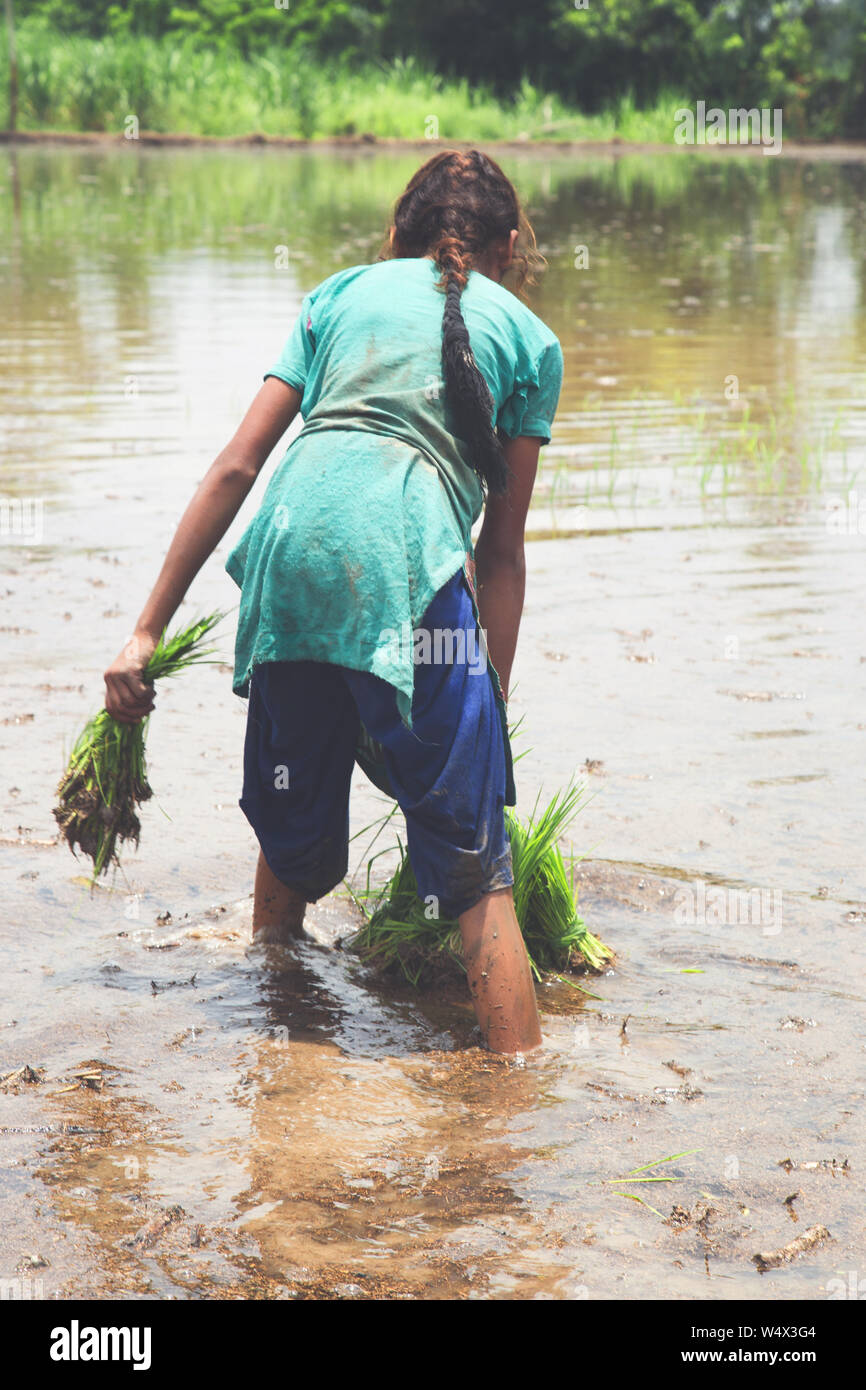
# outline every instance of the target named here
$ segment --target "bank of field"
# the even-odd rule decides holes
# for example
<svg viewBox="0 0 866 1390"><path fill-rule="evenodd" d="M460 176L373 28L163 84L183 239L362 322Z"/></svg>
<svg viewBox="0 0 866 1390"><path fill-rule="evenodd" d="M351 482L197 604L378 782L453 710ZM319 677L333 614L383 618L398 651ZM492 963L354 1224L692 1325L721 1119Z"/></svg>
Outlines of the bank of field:
<svg viewBox="0 0 866 1390"><path fill-rule="evenodd" d="M247 59L234 49L210 47L199 39L60 36L42 24L24 21L18 25L18 128L23 131L114 132L141 130L219 137L261 134L309 139L370 134L380 137L474 141L545 139L674 143L675 111L689 104L682 93L665 92L646 110L639 110L629 94L600 114L585 115L523 78L508 100L466 80L442 78L410 58L362 67L320 60L297 49L273 48ZM0 52L0 125L7 125L8 49L4 38Z"/></svg>

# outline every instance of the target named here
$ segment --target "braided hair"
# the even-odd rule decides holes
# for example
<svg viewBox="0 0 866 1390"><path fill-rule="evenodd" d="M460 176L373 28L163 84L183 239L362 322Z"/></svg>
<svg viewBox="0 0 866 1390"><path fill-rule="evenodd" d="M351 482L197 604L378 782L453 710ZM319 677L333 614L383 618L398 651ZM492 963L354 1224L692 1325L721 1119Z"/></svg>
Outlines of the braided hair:
<svg viewBox="0 0 866 1390"><path fill-rule="evenodd" d="M493 244L507 239L511 230L518 228L518 241L514 256L519 288L530 278L532 269L544 260L536 251L533 231L522 211L513 186L495 161L476 150L464 152L446 150L435 155L416 172L395 205L392 237L379 259L430 255L441 270L439 286L445 293L442 330L442 364L445 390L456 436L468 443L472 466L487 493L505 493L509 474L504 452L494 424L494 399L474 357L460 299L474 261L485 256Z"/></svg>

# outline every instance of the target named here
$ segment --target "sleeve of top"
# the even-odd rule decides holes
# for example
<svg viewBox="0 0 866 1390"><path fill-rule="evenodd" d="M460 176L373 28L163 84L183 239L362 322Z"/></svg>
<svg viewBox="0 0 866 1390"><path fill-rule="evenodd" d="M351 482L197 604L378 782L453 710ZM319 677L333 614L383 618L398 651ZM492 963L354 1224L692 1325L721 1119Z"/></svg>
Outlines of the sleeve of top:
<svg viewBox="0 0 866 1390"><path fill-rule="evenodd" d="M276 364L265 373L265 379L270 376L277 377L303 393L315 350L315 342L312 323L312 295L306 295L303 300L300 311L290 335Z"/></svg>
<svg viewBox="0 0 866 1390"><path fill-rule="evenodd" d="M563 375L563 358L560 343L555 339L543 348L526 380L518 380L511 395L501 406L496 423L508 437L528 436L539 437L545 445L550 441L553 421L559 401Z"/></svg>

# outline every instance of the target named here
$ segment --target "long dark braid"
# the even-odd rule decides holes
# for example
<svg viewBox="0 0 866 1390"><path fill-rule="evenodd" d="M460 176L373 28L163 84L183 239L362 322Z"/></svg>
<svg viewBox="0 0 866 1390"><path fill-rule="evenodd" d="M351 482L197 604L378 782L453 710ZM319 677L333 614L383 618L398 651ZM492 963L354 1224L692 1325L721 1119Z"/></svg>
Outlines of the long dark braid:
<svg viewBox="0 0 866 1390"><path fill-rule="evenodd" d="M434 156L418 170L395 205L393 241L385 255L432 256L443 273L438 285L445 290L442 336L442 363L447 402L451 411L455 435L468 443L473 468L487 491L500 494L506 491L508 474L506 458L494 424L494 399L475 359L460 302L474 260L516 228L528 247L514 250L520 285L527 279L533 259L539 261L531 228L522 211L514 188L496 163L475 149L467 153L446 150Z"/></svg>

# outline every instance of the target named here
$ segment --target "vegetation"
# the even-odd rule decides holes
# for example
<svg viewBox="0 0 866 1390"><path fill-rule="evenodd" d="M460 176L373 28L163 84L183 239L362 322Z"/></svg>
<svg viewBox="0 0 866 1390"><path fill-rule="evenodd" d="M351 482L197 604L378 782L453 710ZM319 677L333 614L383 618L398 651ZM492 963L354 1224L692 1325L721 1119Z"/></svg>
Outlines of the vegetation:
<svg viewBox="0 0 866 1390"><path fill-rule="evenodd" d="M557 842L584 803L584 787L572 785L556 796L540 814L537 804L525 825L510 811L506 811L506 822L511 843L515 908L534 975L570 968L601 969L613 954L588 930L576 910L573 857L569 874ZM459 923L455 920L437 917L418 896L417 885L407 853L399 844L400 861L396 871L378 895L369 886L371 868L378 854L368 861L367 889L363 895L352 894L368 919L349 943L368 961L386 971L398 969L416 986L437 969L463 971Z"/></svg>
<svg viewBox="0 0 866 1390"><path fill-rule="evenodd" d="M66 771L58 787L58 803L53 812L64 838L74 854L76 846L93 862L93 883L114 863L118 863L116 841L138 843L141 827L135 808L152 796L145 763L145 739L148 720L132 725L116 722L104 708L88 722L77 740ZM147 683L178 673L211 654L200 646L204 637L224 615L218 612L193 624L169 638L163 633L144 672Z"/></svg>
<svg viewBox="0 0 866 1390"><path fill-rule="evenodd" d="M673 110L704 100L709 107L781 107L787 136L866 136L866 10L859 0L582 0L542 0L530 7L507 0L441 0L436 6L420 6L413 0L369 0L362 5L336 0L202 0L195 6L164 0L80 0L15 0L19 57L19 122L22 128L120 130L126 115L135 115L142 128L216 135L261 132L309 137L361 133L422 138L435 118L441 138L490 139L515 137L674 140ZM10 76L5 38L0 73L4 91Z"/></svg>
<svg viewBox="0 0 866 1390"><path fill-rule="evenodd" d="M209 48L194 40L176 43L145 37L123 37L94 40L78 36L60 40L44 25L19 28L18 127L23 130L93 131L124 132L129 117L135 117L140 130L222 137L253 133L306 139L371 134L382 137L494 140L539 137L554 124L558 138L607 140L617 135L634 141L671 141L675 111L684 101L672 95L643 113L627 99L614 111L584 116L523 80L511 100L505 104L487 87L472 88L466 79L443 79L420 67L413 58L365 68L313 59L301 66L291 50L267 51L251 60L232 49Z"/></svg>

